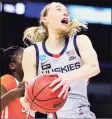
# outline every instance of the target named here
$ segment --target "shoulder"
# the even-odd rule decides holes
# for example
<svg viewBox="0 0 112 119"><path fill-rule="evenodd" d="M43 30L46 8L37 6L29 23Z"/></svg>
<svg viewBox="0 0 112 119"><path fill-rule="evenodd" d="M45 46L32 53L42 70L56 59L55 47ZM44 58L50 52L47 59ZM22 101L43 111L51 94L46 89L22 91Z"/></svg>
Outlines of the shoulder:
<svg viewBox="0 0 112 119"><path fill-rule="evenodd" d="M27 59L25 58L30 59L33 57L34 59L36 51L34 45L33 45L31 46L30 46L26 48L25 49L23 55L23 60L24 58ZM32 57L31 58L31 56L32 56Z"/></svg>
<svg viewBox="0 0 112 119"><path fill-rule="evenodd" d="M33 44L32 46L30 46L24 49L24 53L28 54L32 54L30 53L35 52L35 49Z"/></svg>
<svg viewBox="0 0 112 119"><path fill-rule="evenodd" d="M31 62L35 64L36 62L36 51L34 45L33 45L31 46L30 46L26 48L25 49L23 54L22 65L23 66L28 67L26 66L30 64L28 63L32 63Z"/></svg>
<svg viewBox="0 0 112 119"><path fill-rule="evenodd" d="M10 80L14 80L14 77L13 76L9 74L4 74L6 75L1 76L1 81L3 81L8 80L6 81Z"/></svg>
<svg viewBox="0 0 112 119"><path fill-rule="evenodd" d="M78 35L76 39L76 42L78 47L83 46L85 47L89 45L92 45L90 38L86 35L82 34L83 35Z"/></svg>
<svg viewBox="0 0 112 119"><path fill-rule="evenodd" d="M0 84L2 85L8 90L10 90L16 87L16 85L15 78L11 75L8 74L1 76L1 77L0 81L1 79Z"/></svg>
<svg viewBox="0 0 112 119"><path fill-rule="evenodd" d="M90 40L88 36L83 34L82 35L78 35L77 37L77 41L86 41Z"/></svg>

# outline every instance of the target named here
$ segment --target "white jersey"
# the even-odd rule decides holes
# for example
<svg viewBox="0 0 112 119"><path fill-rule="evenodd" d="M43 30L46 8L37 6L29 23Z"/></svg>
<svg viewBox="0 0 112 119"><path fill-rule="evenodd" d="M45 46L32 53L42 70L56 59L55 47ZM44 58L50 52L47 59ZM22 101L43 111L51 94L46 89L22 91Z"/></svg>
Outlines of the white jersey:
<svg viewBox="0 0 112 119"><path fill-rule="evenodd" d="M66 40L65 45L65 46L61 52L57 55L54 55L48 52L45 46L45 41L40 42L34 45L36 49L36 54L38 59L37 60L37 68L38 72L36 73L41 74L54 72L58 72L65 73L74 70L79 69L83 64L83 62L80 57L78 52L76 42L76 37L78 36L74 36ZM78 80L73 83L70 87L70 92L69 90L67 101L64 106L61 110L68 110L68 106L70 110L74 107L79 107L83 105L87 105L88 106L90 105L88 101L87 95L87 91L88 79L81 79L83 80Z"/></svg>

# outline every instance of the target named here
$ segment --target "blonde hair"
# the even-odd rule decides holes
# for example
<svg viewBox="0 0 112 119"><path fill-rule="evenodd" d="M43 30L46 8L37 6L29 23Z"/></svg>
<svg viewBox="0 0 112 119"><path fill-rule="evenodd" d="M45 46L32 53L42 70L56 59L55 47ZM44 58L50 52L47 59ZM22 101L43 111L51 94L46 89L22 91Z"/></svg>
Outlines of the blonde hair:
<svg viewBox="0 0 112 119"><path fill-rule="evenodd" d="M33 45L35 42L39 42L48 38L48 33L47 28L44 23L40 20L40 25L38 26L31 27L27 28L24 32L23 42L27 45L26 40L27 38ZM88 29L87 24L87 23L79 21L80 20L73 19L71 22L69 27L70 27L69 33L64 34L69 36L75 34L78 34L76 33L81 31L81 29L86 30ZM49 4L42 10L40 17L44 17L48 15L47 14L52 3L56 3L58 2L53 2Z"/></svg>

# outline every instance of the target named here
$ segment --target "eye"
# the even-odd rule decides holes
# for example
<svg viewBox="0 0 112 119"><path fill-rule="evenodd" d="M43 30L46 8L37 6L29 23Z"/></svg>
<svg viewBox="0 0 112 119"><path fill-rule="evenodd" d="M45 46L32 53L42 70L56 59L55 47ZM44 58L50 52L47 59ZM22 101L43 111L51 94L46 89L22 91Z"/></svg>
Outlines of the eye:
<svg viewBox="0 0 112 119"><path fill-rule="evenodd" d="M57 11L61 11L60 7L59 9L58 7Z"/></svg>

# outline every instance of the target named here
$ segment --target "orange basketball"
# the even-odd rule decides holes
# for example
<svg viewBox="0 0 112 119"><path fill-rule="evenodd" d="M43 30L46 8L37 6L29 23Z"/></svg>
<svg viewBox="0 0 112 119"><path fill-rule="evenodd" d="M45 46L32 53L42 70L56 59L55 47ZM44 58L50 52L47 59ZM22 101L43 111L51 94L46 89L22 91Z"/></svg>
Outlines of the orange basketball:
<svg viewBox="0 0 112 119"><path fill-rule="evenodd" d="M51 92L51 91L53 87L51 89L49 86L52 81L58 78L58 76L56 75L52 75L46 74L35 78L29 83L25 92L25 96L30 104L30 109L36 110L42 113L50 113L55 112L61 108L62 108L66 101L67 97L64 99L63 100L63 96L60 98L58 98L58 95L62 89L62 87L60 88L55 92Z"/></svg>

